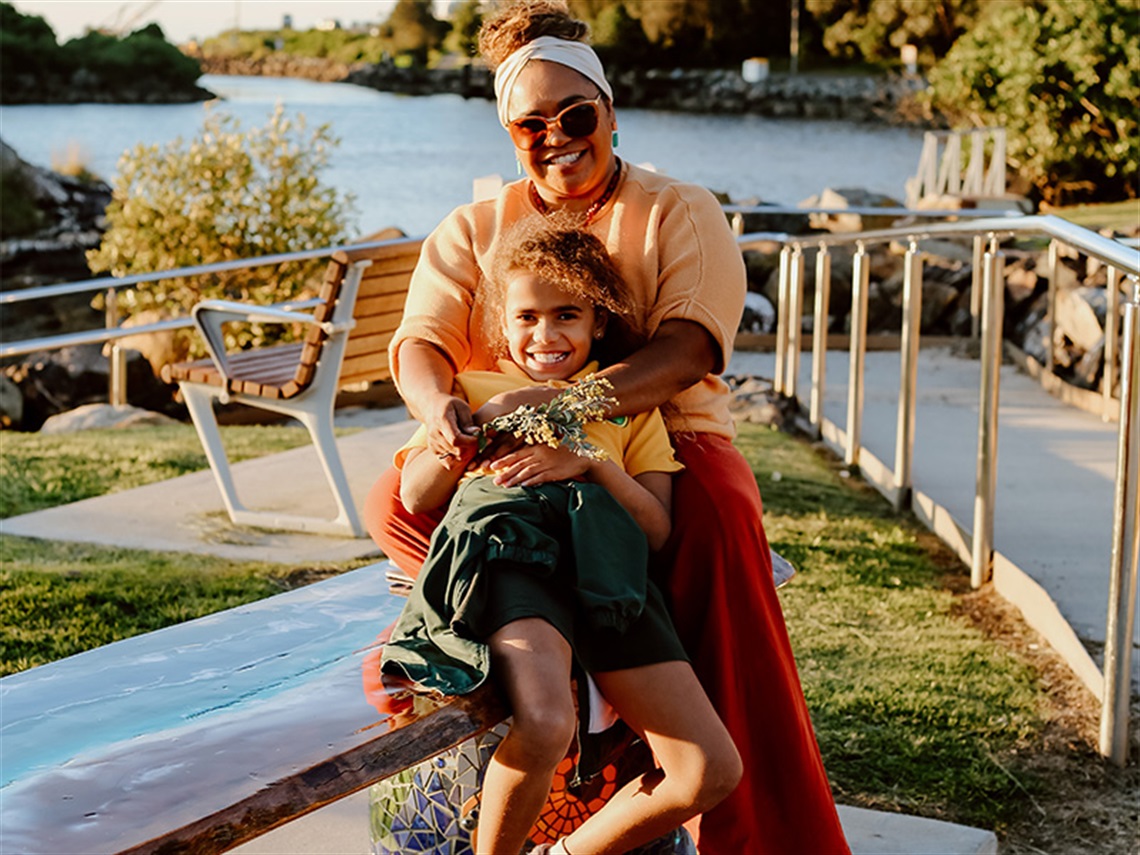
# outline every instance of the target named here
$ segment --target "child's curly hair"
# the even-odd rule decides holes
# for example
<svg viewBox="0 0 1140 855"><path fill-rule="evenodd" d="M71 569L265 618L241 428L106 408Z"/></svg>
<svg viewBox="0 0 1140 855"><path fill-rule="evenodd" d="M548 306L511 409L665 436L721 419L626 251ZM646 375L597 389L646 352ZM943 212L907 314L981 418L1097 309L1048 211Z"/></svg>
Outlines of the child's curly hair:
<svg viewBox="0 0 1140 855"><path fill-rule="evenodd" d="M504 316L506 287L511 272L523 270L540 275L573 297L589 304L606 317L604 336L593 343L590 356L603 367L613 364L642 347L648 340L631 295L611 256L600 239L573 225L574 219L555 217L523 219L508 231L497 248L489 280L484 282L488 326L487 337L497 358L505 358L509 352L502 326Z"/></svg>

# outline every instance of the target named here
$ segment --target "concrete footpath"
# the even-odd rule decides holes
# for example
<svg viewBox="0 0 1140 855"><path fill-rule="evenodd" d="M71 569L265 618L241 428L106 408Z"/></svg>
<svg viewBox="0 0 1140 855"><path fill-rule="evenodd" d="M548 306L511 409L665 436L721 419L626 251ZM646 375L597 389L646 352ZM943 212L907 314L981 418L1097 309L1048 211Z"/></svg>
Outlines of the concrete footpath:
<svg viewBox="0 0 1140 855"><path fill-rule="evenodd" d="M1043 390L1035 380L1007 363L1000 372L994 547L1005 559L995 568L995 583L1002 595L1015 604L1093 690L1099 693L1101 654L1106 635L1118 424L1067 405ZM964 532L972 530L978 435L980 362L955 355L949 348L921 349L918 370L914 464L914 487L945 508ZM900 369L898 352L866 353L862 444L888 467L894 462ZM823 416L845 430L849 359L846 352L832 351L827 354ZM735 355L729 372L770 378L774 375L775 354L747 352ZM811 355L803 354L799 376L805 390L810 388ZM1140 681L1140 655L1133 655L1133 681ZM1134 646L1140 646L1140 621L1134 631Z"/></svg>
<svg viewBox="0 0 1140 855"><path fill-rule="evenodd" d="M1062 404L1010 365L1001 372L995 548L1025 573L1020 587L1032 590L1034 601L1052 611L1077 644L1096 650L1105 640L1116 425ZM200 472L149 486L1 521L3 533L128 547L203 553L231 559L289 563L336 562L378 554L371 541L254 530L230 525L210 472ZM968 529L972 522L977 435L979 363L938 348L920 351L914 484ZM991 832L923 819L843 807L842 816L855 855L961 855L997 852L996 839ZM313 449L306 447L236 465L238 489L249 506L305 513L334 513ZM278 855L364 853L368 851L367 794L361 793L316 812L234 851ZM415 427L401 410L342 412L339 422L366 428L338 441L357 504ZM893 461L899 370L898 353L867 353L863 441L868 450L887 464ZM847 353L829 352L824 414L842 428L846 419ZM739 352L727 373L773 377L774 354ZM805 353L799 377L810 378L810 356ZM1134 672L1140 676L1140 655L1136 655Z"/></svg>

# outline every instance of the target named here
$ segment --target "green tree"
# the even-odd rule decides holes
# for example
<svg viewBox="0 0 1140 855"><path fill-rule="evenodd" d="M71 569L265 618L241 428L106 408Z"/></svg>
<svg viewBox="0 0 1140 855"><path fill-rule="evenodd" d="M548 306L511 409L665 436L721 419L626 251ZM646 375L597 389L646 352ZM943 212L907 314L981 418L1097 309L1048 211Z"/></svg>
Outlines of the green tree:
<svg viewBox="0 0 1140 855"><path fill-rule="evenodd" d="M91 270L119 276L324 247L342 240L354 215L353 198L321 184L320 173L327 167L330 150L339 143L325 124L310 132L302 115L289 119L280 105L265 126L244 132L235 117L209 111L201 135L189 140L178 139L166 145L137 146L120 159L113 200L106 210L109 226L98 249L87 253ZM125 292L119 299L127 314L178 307L185 314L201 299L218 297L260 303L277 302L301 297L325 263L319 260L205 276L174 278ZM233 329L226 339L229 345L269 342L281 336L279 328L254 325Z"/></svg>
<svg viewBox="0 0 1140 855"><path fill-rule="evenodd" d="M444 46L449 52L456 53L468 58L473 57L478 53L478 35L482 22L482 0L464 0L453 12L451 20L451 29L444 42Z"/></svg>
<svg viewBox="0 0 1140 855"><path fill-rule="evenodd" d="M145 79L160 80L175 86L193 86L202 72L198 62L184 54L166 40L161 28L152 24L121 39L115 36L93 31L65 43L62 48L63 60L68 68L85 70L96 76L106 85L123 86Z"/></svg>
<svg viewBox="0 0 1140 855"><path fill-rule="evenodd" d="M198 63L167 41L161 29L153 24L133 32L124 38L93 31L59 46L53 31L42 18L22 14L8 3L0 3L0 102L19 103L68 99L73 93L68 92L77 71L84 70L90 79L87 87L122 92L143 89L193 91L201 72Z"/></svg>
<svg viewBox="0 0 1140 855"><path fill-rule="evenodd" d="M407 57L414 66L426 67L430 54L439 50L450 27L448 23L437 20L432 13L432 0L397 0L389 17L380 28L380 36L390 44L390 50L393 55Z"/></svg>
<svg viewBox="0 0 1140 855"><path fill-rule="evenodd" d="M996 2L981 0L805 0L805 8L823 31L822 44L827 53L835 57L879 63L894 63L898 61L899 49L905 44L917 45L922 62L929 65L945 54L959 37L970 29L985 12L1001 6L1019 5L1023 0L1003 0Z"/></svg>
<svg viewBox="0 0 1140 855"><path fill-rule="evenodd" d="M1002 4L957 43L930 74L932 103L960 124L1006 127L1008 161L1047 203L1105 201L1137 197L1140 177L1140 132L1137 105L1140 101L1140 17L1134 0L1037 0L1026 4Z"/></svg>
<svg viewBox="0 0 1140 855"><path fill-rule="evenodd" d="M591 41L607 65L634 67L645 67L650 63L654 53L653 47L646 36L640 21L633 17L625 3L619 1L602 7L592 24Z"/></svg>
<svg viewBox="0 0 1140 855"><path fill-rule="evenodd" d="M570 0L571 10L591 25L592 41L601 48L607 62L619 67L713 66L736 67L741 60L753 56L786 54L788 45L789 0Z"/></svg>
<svg viewBox="0 0 1140 855"><path fill-rule="evenodd" d="M58 58L59 49L54 32L44 19L38 16L24 15L8 3L0 3L0 91L7 88L5 81L11 82L21 75L41 76L53 72L53 67Z"/></svg>

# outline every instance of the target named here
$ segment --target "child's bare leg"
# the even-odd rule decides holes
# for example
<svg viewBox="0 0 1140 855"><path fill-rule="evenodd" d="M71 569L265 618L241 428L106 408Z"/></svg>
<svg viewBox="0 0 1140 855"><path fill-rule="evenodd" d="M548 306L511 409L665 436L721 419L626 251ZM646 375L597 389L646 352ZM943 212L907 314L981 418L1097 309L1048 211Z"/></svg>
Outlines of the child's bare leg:
<svg viewBox="0 0 1140 855"><path fill-rule="evenodd" d="M481 855L518 854L548 797L554 771L567 752L575 731L576 717L570 686L571 648L562 635L547 622L537 618L528 618L508 623L489 638L493 672L507 694L513 713L513 726L495 752L485 774L477 834L477 850Z"/></svg>
<svg viewBox="0 0 1140 855"><path fill-rule="evenodd" d="M573 855L607 852L622 852L660 837L692 817L711 809L735 788L742 774L741 760L731 738L702 689L689 663L667 662L643 667L593 675L600 690L626 723L644 737L662 767L633 780L611 798L605 806L565 840L566 849Z"/></svg>

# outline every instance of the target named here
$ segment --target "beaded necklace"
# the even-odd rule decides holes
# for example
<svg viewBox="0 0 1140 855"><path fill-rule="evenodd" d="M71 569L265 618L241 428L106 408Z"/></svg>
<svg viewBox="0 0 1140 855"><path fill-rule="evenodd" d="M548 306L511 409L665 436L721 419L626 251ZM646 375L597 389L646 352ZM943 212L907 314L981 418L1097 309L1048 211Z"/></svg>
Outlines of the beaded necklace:
<svg viewBox="0 0 1140 855"><path fill-rule="evenodd" d="M597 214L610 199L615 191L621 175L621 160L615 157L615 169L602 195L591 204L585 212L583 225L589 225ZM545 215L549 214L549 207L539 194L533 180L529 185L529 193L532 203L541 214Z"/></svg>

